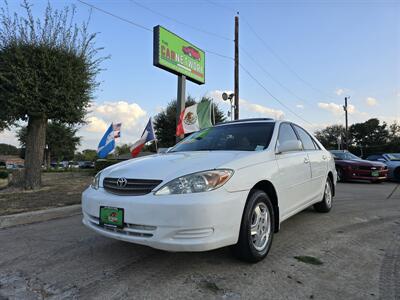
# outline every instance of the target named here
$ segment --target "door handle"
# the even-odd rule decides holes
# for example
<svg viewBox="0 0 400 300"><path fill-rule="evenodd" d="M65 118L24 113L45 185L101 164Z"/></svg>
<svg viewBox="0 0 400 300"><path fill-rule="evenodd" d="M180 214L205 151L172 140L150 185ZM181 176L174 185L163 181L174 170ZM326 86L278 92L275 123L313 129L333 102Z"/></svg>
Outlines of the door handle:
<svg viewBox="0 0 400 300"><path fill-rule="evenodd" d="M308 164L309 163L309 159L308 158L304 158L304 163Z"/></svg>

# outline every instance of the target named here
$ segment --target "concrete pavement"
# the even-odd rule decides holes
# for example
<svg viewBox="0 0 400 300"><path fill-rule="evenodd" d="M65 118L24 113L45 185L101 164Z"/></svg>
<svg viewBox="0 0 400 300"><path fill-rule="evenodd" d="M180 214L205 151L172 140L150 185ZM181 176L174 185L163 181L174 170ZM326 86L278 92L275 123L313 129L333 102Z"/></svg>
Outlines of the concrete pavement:
<svg viewBox="0 0 400 300"><path fill-rule="evenodd" d="M241 262L232 257L228 248L202 253L169 253L105 238L90 231L81 225L81 215L0 230L0 299L167 299L248 299L252 298L265 299L400 299L400 188L395 191L395 184L389 183L377 184L347 183L339 184L333 210L328 214L320 214L309 209L284 222L279 233L275 235L270 255L263 261L252 265ZM294 256L312 256L322 261L323 265L313 265L296 260Z"/></svg>

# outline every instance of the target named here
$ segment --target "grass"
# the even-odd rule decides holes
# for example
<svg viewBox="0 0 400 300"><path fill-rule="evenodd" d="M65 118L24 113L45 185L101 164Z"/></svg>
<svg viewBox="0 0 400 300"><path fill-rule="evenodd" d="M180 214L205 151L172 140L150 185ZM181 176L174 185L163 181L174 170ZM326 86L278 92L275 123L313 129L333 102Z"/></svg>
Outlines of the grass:
<svg viewBox="0 0 400 300"><path fill-rule="evenodd" d="M324 263L321 260L315 257L309 256L295 256L294 258L297 260L307 264L317 265L321 265Z"/></svg>
<svg viewBox="0 0 400 300"><path fill-rule="evenodd" d="M18 190L11 188L5 189L0 191L0 216L24 212L71 205L81 203L81 194L89 185L92 179L91 173L87 172L70 172L54 173L42 173L42 188L36 191L28 191Z"/></svg>

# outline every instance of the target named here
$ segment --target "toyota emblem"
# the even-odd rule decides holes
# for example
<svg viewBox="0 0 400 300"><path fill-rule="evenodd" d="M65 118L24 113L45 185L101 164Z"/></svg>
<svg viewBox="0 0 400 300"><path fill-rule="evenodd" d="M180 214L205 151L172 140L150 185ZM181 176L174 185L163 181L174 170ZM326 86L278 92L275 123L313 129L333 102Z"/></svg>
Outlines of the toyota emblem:
<svg viewBox="0 0 400 300"><path fill-rule="evenodd" d="M127 184L127 179L123 177L119 178L117 180L117 186L122 188L126 186Z"/></svg>

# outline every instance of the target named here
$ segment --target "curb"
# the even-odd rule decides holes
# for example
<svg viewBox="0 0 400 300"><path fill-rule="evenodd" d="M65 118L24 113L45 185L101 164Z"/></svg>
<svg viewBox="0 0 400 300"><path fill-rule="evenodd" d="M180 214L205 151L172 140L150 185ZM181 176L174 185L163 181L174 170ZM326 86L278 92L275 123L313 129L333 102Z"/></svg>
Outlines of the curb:
<svg viewBox="0 0 400 300"><path fill-rule="evenodd" d="M67 217L80 214L81 212L81 204L76 204L78 205L73 205L64 207L52 208L49 209L22 213L10 215L0 216L0 229L17 226L20 225L36 223L50 220L55 219Z"/></svg>

